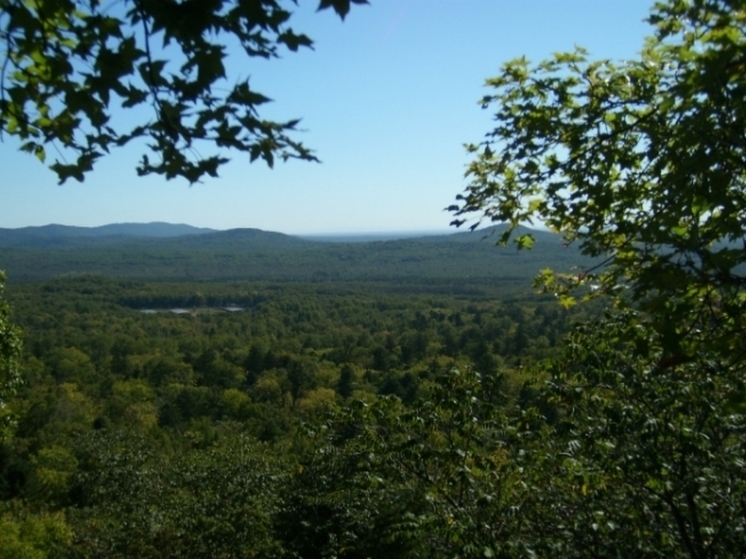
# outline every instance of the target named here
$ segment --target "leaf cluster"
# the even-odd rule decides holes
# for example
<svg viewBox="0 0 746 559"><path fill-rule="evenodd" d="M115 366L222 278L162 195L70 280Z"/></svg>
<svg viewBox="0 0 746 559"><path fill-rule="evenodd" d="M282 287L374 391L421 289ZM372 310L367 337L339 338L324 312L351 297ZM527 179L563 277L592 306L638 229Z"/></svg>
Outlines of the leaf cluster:
<svg viewBox="0 0 746 559"><path fill-rule="evenodd" d="M482 107L494 109L495 126L480 143L467 146L474 159L466 173L472 182L451 208L459 225L476 215L477 221L504 222L511 226L501 239L506 243L517 225L536 221L564 235L567 243L575 243L583 253L601 260L573 275L543 274L539 284L572 303L571 297L607 294L619 304L637 304L671 324L681 339L687 330L710 328L715 322L724 328L723 338L731 337L743 311L744 267L746 260L744 173L746 166L746 82L743 67L746 48L746 4L727 0L689 0L656 3L649 20L656 34L646 41L639 59L622 62L591 60L581 47L532 66L525 58L506 63L499 75L486 81L492 91L481 100ZM533 240L521 234L516 240L520 246L530 246Z"/></svg>
<svg viewBox="0 0 746 559"><path fill-rule="evenodd" d="M0 130L22 140L21 148L45 162L50 145L60 156L51 166L62 184L70 177L81 182L100 157L137 139L145 139L148 149L137 166L138 175L154 173L170 178L183 177L192 184L205 175L216 176L220 166L229 160L222 154L229 149L247 153L251 161L262 159L271 167L277 158L316 161L312 152L289 135L297 128L298 120L277 122L260 118L259 108L271 99L253 89L246 78L230 86L225 64L232 44L237 43L248 58L277 58L283 49L294 51L312 46L311 38L290 28L291 10L280 0L247 1L243 0L129 0L111 5L95 0L4 0L0 6ZM356 0L322 0L318 9L333 8L342 19ZM114 113L120 108L127 109L128 118L118 118Z"/></svg>

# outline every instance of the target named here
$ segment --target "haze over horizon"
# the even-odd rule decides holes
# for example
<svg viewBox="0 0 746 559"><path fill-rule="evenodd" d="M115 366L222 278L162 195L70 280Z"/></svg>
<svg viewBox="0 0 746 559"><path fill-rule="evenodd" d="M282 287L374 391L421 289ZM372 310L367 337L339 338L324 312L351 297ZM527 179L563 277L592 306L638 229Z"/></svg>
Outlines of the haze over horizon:
<svg viewBox="0 0 746 559"><path fill-rule="evenodd" d="M198 227L185 223L156 222L143 223L133 222L104 224L97 226L81 226L52 223L11 228L0 227L0 230L21 231L32 229L43 229L53 227L87 228L92 229L121 226L171 226L175 228L184 227L190 227L196 229L203 229L207 232L223 232L241 229L256 229L269 233L278 233L310 240L325 241L350 241L354 242L392 240L431 236L445 236L453 234L466 232L469 230L463 227L459 229L452 227L448 229L413 230L343 231L327 231L287 233L282 231L254 228L249 226L223 229Z"/></svg>
<svg viewBox="0 0 746 559"><path fill-rule="evenodd" d="M343 24L331 12L315 13L315 2L302 2L289 24L313 38L316 47L268 61L238 58L229 69L229 80L250 76L252 87L276 100L260 114L280 121L302 116L301 129L295 137L314 149L322 164L292 161L275 165L274 171L235 155L220 177L190 187L183 181L167 182L160 177L137 178L134 168L141 152L133 147L113 151L82 184L71 180L59 188L55 175L30 155L17 152L17 141L7 137L0 145L4 171L0 187L0 228L15 228L55 223L89 227L115 223L169 222L222 230L247 227L296 235L320 235L434 232L458 232L448 226L452 216L443 210L468 183L462 175L469 160L462 144L479 141L491 126L491 114L478 108L485 78L497 75L503 62L524 55L534 63L578 45L588 49L591 58L627 59L635 57L650 29L644 21L653 0L566 1L538 0L523 4L491 1L373 0L371 6L355 6ZM54 148L49 148L49 163L55 159Z"/></svg>

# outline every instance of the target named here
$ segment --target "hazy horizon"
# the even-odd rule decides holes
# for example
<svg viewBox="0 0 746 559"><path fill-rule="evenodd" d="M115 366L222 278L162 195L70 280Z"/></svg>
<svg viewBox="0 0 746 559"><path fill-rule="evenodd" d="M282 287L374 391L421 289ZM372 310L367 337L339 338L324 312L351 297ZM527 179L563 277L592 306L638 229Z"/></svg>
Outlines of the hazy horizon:
<svg viewBox="0 0 746 559"><path fill-rule="evenodd" d="M282 54L282 58L269 61L239 57L227 63L228 82L251 77L251 87L275 100L261 109L261 117L278 120L302 118L296 138L314 150L322 164L293 161L278 164L271 170L235 153L219 177L189 187L185 181L166 181L161 177L136 177L135 166L141 155L141 145L112 150L80 184L72 180L57 187L56 175L41 165L33 155L18 151L19 141L8 136L0 144L4 178L0 183L0 227L11 228L57 223L91 227L103 223L150 222L184 223L220 230L249 227L295 235L439 231L448 231L452 215L444 210L469 183L463 175L470 158L462 145L480 141L493 126L492 114L479 108L485 80L498 74L503 63L524 55L535 64L557 52L584 46L592 58L635 59L652 27L644 23L653 0L609 0L604 2L536 0L529 4L492 1L373 0L370 5L354 6L344 23L329 11L317 13L313 2L300 3L289 23L294 30L306 33L315 41L314 49ZM51 164L57 156L52 146L47 149Z"/></svg>
<svg viewBox="0 0 746 559"><path fill-rule="evenodd" d="M41 225L30 225L15 227L6 227L0 226L0 229L12 230L45 228L46 227L63 227L93 229L114 226L141 225L156 225L185 226L197 229L207 229L215 231L227 231L235 229L256 229L269 232L281 233L294 236L313 236L320 237L346 235L354 236L408 234L445 234L464 231L455 227L438 229L412 229L390 230L336 230L312 232L295 232L291 233L257 227L245 226L222 228L199 226L184 222L152 221L127 221L125 222L113 222L94 225L81 225L55 222L45 223Z"/></svg>

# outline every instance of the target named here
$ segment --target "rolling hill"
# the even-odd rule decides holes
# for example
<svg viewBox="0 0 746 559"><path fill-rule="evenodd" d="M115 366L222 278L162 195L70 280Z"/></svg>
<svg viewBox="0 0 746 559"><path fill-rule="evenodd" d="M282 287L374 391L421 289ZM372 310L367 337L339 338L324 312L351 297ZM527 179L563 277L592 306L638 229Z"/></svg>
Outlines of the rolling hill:
<svg viewBox="0 0 746 559"><path fill-rule="evenodd" d="M8 228L0 228L0 247L25 246L34 246L38 247L88 244L98 241L121 241L128 238L169 238L210 233L215 230L204 228L199 228L184 224L172 224L160 222L150 223L128 223L112 224L96 227L81 227L53 224L12 229Z"/></svg>
<svg viewBox="0 0 746 559"><path fill-rule="evenodd" d="M559 236L543 231L532 231L538 241L532 251L518 251L513 247L494 247L500 227L469 232L370 242L321 242L259 229L205 230L183 225L155 224L120 224L88 229L53 226L0 231L0 267L6 271L10 282L37 281L65 275L96 274L130 279L179 281L258 280L330 281L411 278L451 279L466 278L489 278L511 280L531 278L543 267L566 270L585 261L576 249L564 247Z"/></svg>

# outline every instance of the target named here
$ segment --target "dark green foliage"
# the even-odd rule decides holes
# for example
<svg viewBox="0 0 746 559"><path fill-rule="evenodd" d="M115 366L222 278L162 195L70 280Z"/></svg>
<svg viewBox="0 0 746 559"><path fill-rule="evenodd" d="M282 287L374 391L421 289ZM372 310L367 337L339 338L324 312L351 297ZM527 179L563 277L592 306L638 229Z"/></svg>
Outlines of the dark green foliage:
<svg viewBox="0 0 746 559"><path fill-rule="evenodd" d="M589 255L608 257L603 266L569 277L544 271L539 281L569 307L578 295L608 308L562 311L550 300L530 300L506 281L438 279L399 261L399 281L205 284L139 284L95 277L64 278L37 285L15 285L10 294L30 343L23 361L29 382L9 402L21 419L15 434L0 449L0 536L5 550L91 557L357 557L447 558L619 557L712 559L741 557L746 546L746 486L743 253L736 245L743 235L743 54L746 5L740 0L686 0L656 4L650 20L657 28L638 61L619 65L587 62L583 53L560 55L530 71L524 61L508 64L485 103L500 101L496 129L480 147L470 172L474 180L456 213L476 211L514 225L535 215L547 220ZM411 248L448 252L435 240L418 240L357 254L362 263L404 254ZM282 250L285 259L320 255L312 245ZM327 255L352 256L356 248L343 244ZM187 317L166 312L172 306L190 307ZM233 302L246 308L233 314L219 308ZM142 314L132 307L157 307L162 312ZM531 247L531 237L518 237L519 247Z"/></svg>
<svg viewBox="0 0 746 559"><path fill-rule="evenodd" d="M0 444L0 501L5 501L20 496L22 490L25 485L30 473L28 463L21 458L11 444L5 442Z"/></svg>
<svg viewBox="0 0 746 559"><path fill-rule="evenodd" d="M350 364L346 362L343 366L340 372L339 380L337 384L337 391L342 398L346 399L352 396L355 377L354 370Z"/></svg>
<svg viewBox="0 0 746 559"><path fill-rule="evenodd" d="M282 545L273 537L271 519L278 506L277 487L284 479L286 467L264 447L243 437L231 437L204 450L174 453L165 451L152 440L118 431L99 431L78 440L75 447L81 463L70 490L78 507L70 512L77 530L80 554L91 557L243 557L277 557Z"/></svg>
<svg viewBox="0 0 746 559"><path fill-rule="evenodd" d="M579 328L569 337L564 357L552 364L552 377L541 398L560 410L560 417L546 433L539 446L528 447L521 464L538 475L526 479L532 490L535 532L534 550L566 557L629 556L642 557L736 557L745 546L746 480L743 464L746 423L744 416L732 412L731 400L734 394L743 394L743 364L732 364L715 353L702 352L687 362L665 362L662 336L640 322L636 313L630 312Z"/></svg>
<svg viewBox="0 0 746 559"><path fill-rule="evenodd" d="M442 375L425 396L405 407L397 398L380 398L370 405L359 402L337 413L315 433L316 441L313 452L304 460L291 490L290 509L284 514L309 520L283 537L300 557L359 557L382 556L413 557L473 557L496 556L520 547L524 520L517 506L527 495L509 455L518 449L510 445L516 440L506 416L499 407L500 395L493 379L481 379L474 373L453 371Z"/></svg>
<svg viewBox="0 0 746 559"><path fill-rule="evenodd" d="M553 315L532 300L488 282L474 284L473 294L449 294L451 282L424 281L423 285L379 282L327 284L206 283L144 284L97 277L81 277L12 286L10 295L29 344L22 362L28 380L11 402L20 419L14 438L2 448L2 500L22 511L44 507L64 512L75 539L64 548L84 557L167 556L203 556L209 547L227 557L312 556L334 547L329 538L345 539L325 532L349 524L366 544L353 544L343 554L368 553L403 556L425 548L418 542L425 520L411 521L408 511L428 510L421 491L412 486L410 497L394 500L377 485L365 487L361 478L355 481L329 470L330 479L314 486L302 472L312 472L310 464L296 465L323 440L304 437L300 428L322 425L328 412L354 395L374 401L376 393L398 394L407 405L420 406L433 394L433 381L454 365L469 363L476 346L484 357L494 351L493 337L509 339L518 326L509 316L520 318L532 341L547 324L564 332L572 312ZM191 308L193 315L143 314L128 305L159 302ZM353 489L366 495L351 509L339 501ZM532 359L548 349L530 343L523 359ZM381 401L404 414L408 408L389 396ZM233 302L246 308L231 314L216 306ZM492 358L511 367L514 358L506 352ZM462 342L453 330L458 323L470 333ZM514 386L520 386L520 374L514 370ZM8 517L20 523L20 511ZM334 484L353 483L343 491ZM449 356L440 352L449 343ZM500 296L514 298L501 304Z"/></svg>
<svg viewBox="0 0 746 559"><path fill-rule="evenodd" d="M181 176L193 184L205 175L216 176L219 167L228 161L223 152L232 149L246 153L252 161L260 157L271 167L277 157L316 160L311 151L289 136L299 121L274 122L259 118L258 108L271 100L253 89L245 78L230 86L226 72L227 43L236 42L247 57L276 58L285 48L291 51L313 46L310 37L296 32L287 24L292 14L281 0L253 2L215 0L175 2L131 0L115 7L76 0L40 0L31 4L20 0L5 0L0 6L0 33L3 45L0 78L0 123L3 131L22 140L21 148L44 162L49 144L75 158L70 164L63 157L50 166L63 184L69 177L81 181L102 155L135 139L147 138L149 152L143 155L136 171L141 175L157 172L169 179ZM141 105L152 107L152 117L135 123L126 118L118 124L112 119L113 107L132 108ZM344 19L354 0L323 0L318 9L332 8ZM198 149L206 144L221 150L215 155L200 157Z"/></svg>
<svg viewBox="0 0 746 559"><path fill-rule="evenodd" d="M525 513L532 532L527 549L541 556L584 557L738 557L745 547L743 486L744 426L744 355L741 342L744 332L744 206L745 130L743 54L746 47L746 6L742 0L686 0L655 3L649 21L655 28L639 59L626 62L590 61L581 48L532 67L524 58L504 65L501 75L487 82L494 90L481 103L496 107L495 128L482 143L469 148L476 158L468 172L474 181L451 209L460 218L476 211L480 219L508 222L512 228L535 217L578 244L582 253L604 261L572 276L543 271L537 283L556 294L565 306L602 295L611 309L603 319L575 330L567 339L563 356L546 364L552 380L545 386L520 391L519 403L528 415L522 452L515 456L530 492ZM517 235L519 248L533 245L533 238ZM526 340L517 330L511 344L519 349ZM512 236L511 228L501 238L505 242Z"/></svg>
<svg viewBox="0 0 746 559"><path fill-rule="evenodd" d="M505 407L499 378L482 378L470 372L438 376L435 384L407 407L397 398L381 398L368 405L360 402L339 412L315 433L318 441L304 463L293 489L292 517L314 518L294 535L283 536L300 556L325 556L338 550L340 557L372 556L388 545L399 557L683 557L738 557L746 544L744 533L746 475L743 465L746 424L744 416L733 412L732 395L743 393L743 366L723 363L717 355L703 353L694 360L662 366L660 338L631 312L579 326L570 336L564 354L549 365L550 380L519 407Z"/></svg>
<svg viewBox="0 0 746 559"><path fill-rule="evenodd" d="M11 322L9 307L3 296L5 280L5 274L0 269L0 444L8 434L13 420L6 407L6 401L14 392L21 382L21 375L18 369L18 360L21 354L21 345L20 330Z"/></svg>

